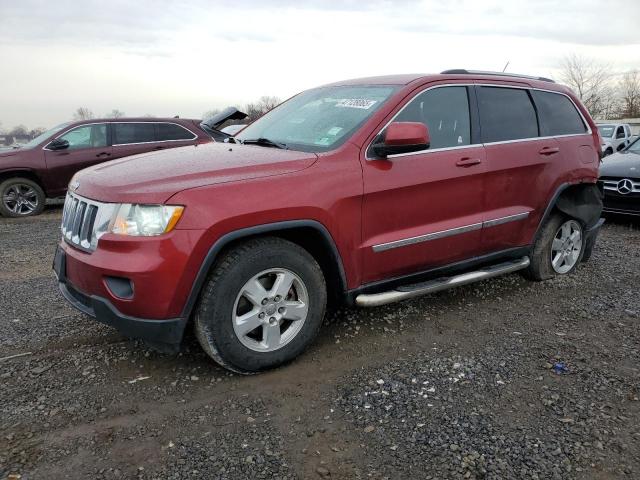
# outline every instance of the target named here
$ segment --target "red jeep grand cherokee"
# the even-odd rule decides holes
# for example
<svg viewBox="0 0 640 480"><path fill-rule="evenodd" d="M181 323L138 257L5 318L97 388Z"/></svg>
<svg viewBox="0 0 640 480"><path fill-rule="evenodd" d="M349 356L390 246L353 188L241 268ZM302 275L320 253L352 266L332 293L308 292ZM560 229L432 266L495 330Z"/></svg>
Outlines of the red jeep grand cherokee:
<svg viewBox="0 0 640 480"><path fill-rule="evenodd" d="M0 215L7 217L22 217L40 214L44 208L46 197L53 198L64 195L71 178L77 171L95 164L122 157L149 151L196 144L211 141L209 134L201 128L199 120L172 118L121 118L117 119L97 119L60 124L20 147L0 152Z"/></svg>
<svg viewBox="0 0 640 480"><path fill-rule="evenodd" d="M251 372L277 366L299 355L319 331L328 301L343 301L365 307L376 306L519 270L535 281L569 273L589 257L601 222L602 195L596 186L599 162L598 132L590 116L570 90L545 79L457 70L435 75L402 75L340 82L300 93L244 129L232 143L213 143L138 156L87 169L74 176L64 208L61 241L53 263L62 293L75 307L129 336L141 338L156 346L176 348L191 321L204 350L223 366L238 372Z"/></svg>

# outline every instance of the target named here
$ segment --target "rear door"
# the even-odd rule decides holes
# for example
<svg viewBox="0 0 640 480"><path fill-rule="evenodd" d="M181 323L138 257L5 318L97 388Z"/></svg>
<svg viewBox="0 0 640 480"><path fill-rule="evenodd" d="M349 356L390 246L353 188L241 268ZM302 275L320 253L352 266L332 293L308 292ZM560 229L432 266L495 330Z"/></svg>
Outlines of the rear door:
<svg viewBox="0 0 640 480"><path fill-rule="evenodd" d="M477 93L482 135L487 157L487 170L484 200L486 208L482 238L483 250L487 253L500 251L528 244L532 229L536 225L546 204L548 188L555 181L550 164L560 160L560 146L555 138L540 138L536 111L529 91L526 87L486 85L477 85Z"/></svg>
<svg viewBox="0 0 640 480"><path fill-rule="evenodd" d="M136 154L196 144L197 138L196 134L182 125L172 122L116 122L112 124L113 158L119 158Z"/></svg>
<svg viewBox="0 0 640 480"><path fill-rule="evenodd" d="M112 158L119 158L155 150L163 148L163 144L156 141L156 129L155 122L114 122L111 124L112 134Z"/></svg>
<svg viewBox="0 0 640 480"><path fill-rule="evenodd" d="M44 147L49 189L54 194L63 193L72 177L78 171L111 158L111 148L108 144L107 123L93 123L78 126L69 130L56 138L68 141L69 145L67 149L54 151Z"/></svg>
<svg viewBox="0 0 640 480"><path fill-rule="evenodd" d="M363 218L363 270L365 283L424 270L472 257L480 250L481 228L483 205L484 174L486 170L485 152L473 127L477 122L476 110L472 107L473 86L433 86L414 95L391 121L424 122L429 129L431 140L430 148L424 151L394 155L384 159L376 159L369 150L362 160L364 180Z"/></svg>

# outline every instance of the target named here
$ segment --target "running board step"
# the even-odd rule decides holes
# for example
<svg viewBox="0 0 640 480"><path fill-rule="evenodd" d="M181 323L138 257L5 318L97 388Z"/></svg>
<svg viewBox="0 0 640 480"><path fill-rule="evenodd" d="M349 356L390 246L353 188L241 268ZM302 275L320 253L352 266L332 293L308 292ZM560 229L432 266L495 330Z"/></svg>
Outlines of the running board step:
<svg viewBox="0 0 640 480"><path fill-rule="evenodd" d="M355 301L358 306L365 307L375 307L448 289L469 284L501 275L521 270L529 266L530 262L529 257L525 257L515 260L492 265L475 271L465 273L450 277L444 277L416 284L401 286L389 291L372 294L361 294L356 297Z"/></svg>

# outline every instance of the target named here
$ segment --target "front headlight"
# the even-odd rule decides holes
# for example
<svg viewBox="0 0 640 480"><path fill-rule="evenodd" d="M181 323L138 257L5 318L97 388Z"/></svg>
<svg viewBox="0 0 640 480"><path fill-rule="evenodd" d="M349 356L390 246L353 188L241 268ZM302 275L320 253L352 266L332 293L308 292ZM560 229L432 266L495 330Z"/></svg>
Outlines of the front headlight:
<svg viewBox="0 0 640 480"><path fill-rule="evenodd" d="M170 232L175 226L184 211L184 206L155 205L121 204L118 207L111 224L111 233L123 235L138 236L155 236Z"/></svg>

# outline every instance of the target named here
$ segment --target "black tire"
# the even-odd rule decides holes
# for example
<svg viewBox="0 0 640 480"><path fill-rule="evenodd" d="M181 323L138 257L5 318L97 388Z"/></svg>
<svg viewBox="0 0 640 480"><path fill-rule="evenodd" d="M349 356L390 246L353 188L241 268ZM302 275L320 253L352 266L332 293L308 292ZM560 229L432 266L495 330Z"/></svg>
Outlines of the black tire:
<svg viewBox="0 0 640 480"><path fill-rule="evenodd" d="M204 287L194 317L194 326L196 335L202 347L208 355L225 368L240 373L246 374L276 367L290 361L302 353L315 337L323 321L327 300L326 284L321 268L313 257L297 244L275 237L252 239L229 251L220 258ZM289 342L273 351L264 352L254 351L241 342L234 330L234 309L238 296L246 283L261 272L279 268L286 269L298 276L305 286L308 297L308 309L305 320L299 330Z"/></svg>
<svg viewBox="0 0 640 480"><path fill-rule="evenodd" d="M609 148L605 150L604 155L604 156L608 156L612 154L613 154L613 150L610 148Z"/></svg>
<svg viewBox="0 0 640 480"><path fill-rule="evenodd" d="M530 280L539 281L546 280L561 274L569 274L573 272L580 263L585 250L585 246L584 229L581 223L577 222L581 228L581 248L579 256L574 266L568 271L564 273L559 273L554 270L552 263L552 243L561 226L566 222L572 219L557 212L551 214L543 226L535 242L530 259L530 265L523 272L524 276Z"/></svg>
<svg viewBox="0 0 640 480"><path fill-rule="evenodd" d="M35 182L29 179L20 177L14 177L5 180L0 183L0 215L4 217L13 217L13 218L39 215L44 210L46 196L41 187ZM29 196L30 204L19 205L8 198L16 198L10 194L15 192L16 188L23 192L29 192ZM31 208L31 204L35 205Z"/></svg>

